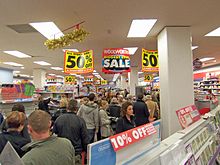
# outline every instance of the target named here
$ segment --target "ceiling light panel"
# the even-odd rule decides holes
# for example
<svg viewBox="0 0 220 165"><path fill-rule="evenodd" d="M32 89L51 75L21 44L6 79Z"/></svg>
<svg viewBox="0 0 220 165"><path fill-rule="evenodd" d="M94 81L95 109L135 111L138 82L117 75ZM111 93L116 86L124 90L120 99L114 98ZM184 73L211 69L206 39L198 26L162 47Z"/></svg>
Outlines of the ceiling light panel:
<svg viewBox="0 0 220 165"><path fill-rule="evenodd" d="M24 65L13 62L3 62L3 64L14 66L20 67Z"/></svg>
<svg viewBox="0 0 220 165"><path fill-rule="evenodd" d="M51 69L56 70L63 70L63 68L59 67L51 67Z"/></svg>
<svg viewBox="0 0 220 165"><path fill-rule="evenodd" d="M79 50L75 49L62 49L64 53L66 51L79 52Z"/></svg>
<svg viewBox="0 0 220 165"><path fill-rule="evenodd" d="M34 61L33 63L44 66L48 66L51 65L51 64L44 61Z"/></svg>
<svg viewBox="0 0 220 165"><path fill-rule="evenodd" d="M31 56L23 53L19 51L15 50L11 50L13 51L3 51L4 53L20 58L31 58Z"/></svg>
<svg viewBox="0 0 220 165"><path fill-rule="evenodd" d="M211 60L212 60L216 59L212 57L204 57L206 58L201 58L200 61L203 62Z"/></svg>
<svg viewBox="0 0 220 165"><path fill-rule="evenodd" d="M130 29L127 36L128 38L133 37L146 37L147 35L150 31L154 25L156 23L157 19L135 19L137 20L133 20L131 24Z"/></svg>
<svg viewBox="0 0 220 165"><path fill-rule="evenodd" d="M212 31L205 35L206 36L215 36L213 37L218 36L220 36L220 27Z"/></svg>
<svg viewBox="0 0 220 165"><path fill-rule="evenodd" d="M55 24L56 23L50 22L38 22L34 23L28 23L40 33L48 39L56 39L62 37L60 36L64 36L64 35L61 31Z"/></svg>
<svg viewBox="0 0 220 165"><path fill-rule="evenodd" d="M192 45L191 50L197 49L199 47L197 46L193 46Z"/></svg>

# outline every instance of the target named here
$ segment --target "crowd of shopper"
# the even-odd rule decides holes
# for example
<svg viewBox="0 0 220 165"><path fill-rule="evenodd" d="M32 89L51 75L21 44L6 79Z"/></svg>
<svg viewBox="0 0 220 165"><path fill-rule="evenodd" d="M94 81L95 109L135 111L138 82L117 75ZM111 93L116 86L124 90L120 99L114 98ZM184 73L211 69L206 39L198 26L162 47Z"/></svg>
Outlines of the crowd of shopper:
<svg viewBox="0 0 220 165"><path fill-rule="evenodd" d="M136 99L126 91L122 93L105 92L98 95L91 93L86 97L80 100L63 98L62 99L65 104L62 103L62 108L66 108L66 113L63 113L56 117L55 121L52 122L51 118L51 114L48 109L42 106L42 109L34 110L27 118L25 114L25 107L21 104L17 104L12 108L12 112L9 113L3 121L0 128L1 129L0 140L0 151L1 153L6 143L9 141L22 159L25 165L36 165L40 164L44 165L57 164L74 164L79 165L86 161L87 145L101 139L105 139L112 135L123 132L141 125L151 122L160 118L159 107L157 102L153 101L151 95L144 96L143 94L139 94ZM44 101L40 98L40 104Z"/></svg>

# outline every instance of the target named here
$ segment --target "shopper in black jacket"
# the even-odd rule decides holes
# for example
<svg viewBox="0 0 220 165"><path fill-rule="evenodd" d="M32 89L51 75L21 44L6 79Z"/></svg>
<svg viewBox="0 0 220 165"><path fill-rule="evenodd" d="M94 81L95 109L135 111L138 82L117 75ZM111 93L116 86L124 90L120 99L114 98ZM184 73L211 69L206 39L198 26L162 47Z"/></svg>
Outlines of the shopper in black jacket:
<svg viewBox="0 0 220 165"><path fill-rule="evenodd" d="M126 102L122 104L122 113L123 117L121 117L117 120L116 127L116 133L120 133L126 131L135 127L134 116L133 111L133 107L131 102Z"/></svg>
<svg viewBox="0 0 220 165"><path fill-rule="evenodd" d="M21 112L15 111L12 112L10 112L5 120L8 127L6 132L2 132L0 135L0 153L1 153L5 146L8 141L9 141L16 151L21 158L25 153L21 148L32 140L28 138L23 137L20 133L23 129L26 118L25 114Z"/></svg>
<svg viewBox="0 0 220 165"><path fill-rule="evenodd" d="M144 124L149 123L149 115L150 115L146 104L145 103L142 99L143 99L143 94L138 94L138 96L136 97L138 97L136 102L134 103L133 108L135 116L135 122L137 126L139 126Z"/></svg>
<svg viewBox="0 0 220 165"><path fill-rule="evenodd" d="M53 128L53 132L59 136L57 137L64 137L70 140L74 147L76 156L75 158L76 160L75 164L77 165L81 165L82 160L81 159L81 153L87 151L87 146L89 142L85 120L80 117L76 115L76 113L78 108L77 104L78 106L77 100L73 99L71 100L70 100L68 105L67 108L67 113L64 114L58 117L55 122Z"/></svg>

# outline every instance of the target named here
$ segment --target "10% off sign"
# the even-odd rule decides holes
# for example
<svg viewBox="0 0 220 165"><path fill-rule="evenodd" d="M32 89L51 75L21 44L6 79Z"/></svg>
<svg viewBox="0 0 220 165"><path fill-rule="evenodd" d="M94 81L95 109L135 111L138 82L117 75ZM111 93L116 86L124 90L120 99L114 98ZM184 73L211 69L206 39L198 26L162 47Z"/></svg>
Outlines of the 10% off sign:
<svg viewBox="0 0 220 165"><path fill-rule="evenodd" d="M115 135L110 137L110 140L113 147L114 151L117 151L124 148L125 147L132 144L149 136L156 133L156 130L152 123L148 123L150 124L145 124L143 125L132 129Z"/></svg>

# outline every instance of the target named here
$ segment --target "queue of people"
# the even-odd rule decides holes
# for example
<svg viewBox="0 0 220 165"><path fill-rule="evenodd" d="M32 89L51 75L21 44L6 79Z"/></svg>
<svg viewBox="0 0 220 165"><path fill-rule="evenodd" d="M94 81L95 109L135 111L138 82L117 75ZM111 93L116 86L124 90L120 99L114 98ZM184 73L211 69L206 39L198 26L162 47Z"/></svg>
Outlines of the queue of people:
<svg viewBox="0 0 220 165"><path fill-rule="evenodd" d="M40 164L44 165L57 164L67 164L80 165L86 162L87 145L97 140L108 138L110 136L136 127L140 125L148 123L157 119L159 119L159 107L156 102L153 102L151 96L143 96L142 94L138 95L136 101L130 94L126 94L126 98L122 94L112 95L108 92L108 93L96 95L94 93L90 93L87 98L83 98L79 101L75 99L65 100L65 105L66 113L61 114L52 122L50 113L45 109L34 110L27 118L25 114L25 107L20 104L12 108L12 112L8 114L2 123L0 128L1 132L0 137L0 152L2 152L5 144L9 141L22 159L25 165L28 164L36 165Z"/></svg>

